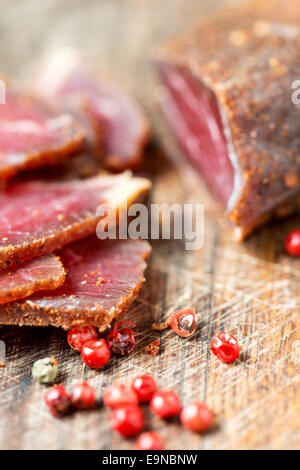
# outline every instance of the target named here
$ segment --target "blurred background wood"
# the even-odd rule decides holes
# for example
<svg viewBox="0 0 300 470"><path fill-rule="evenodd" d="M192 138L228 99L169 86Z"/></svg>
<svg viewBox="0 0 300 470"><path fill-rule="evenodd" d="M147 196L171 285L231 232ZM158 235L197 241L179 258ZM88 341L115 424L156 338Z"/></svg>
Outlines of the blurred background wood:
<svg viewBox="0 0 300 470"><path fill-rule="evenodd" d="M0 329L0 338L7 344L7 366L0 369L0 449L134 449L134 441L121 439L111 432L108 424L109 412L101 407L57 420L50 415L43 402L44 387L31 381L31 370L34 360L54 354L60 364L60 379L70 388L75 382L85 379L95 386L99 397L103 388L114 380L131 380L135 374L147 372L153 374L161 387L175 389L181 396L184 403L196 399L206 401L216 412L217 424L212 431L201 437L182 430L176 420L166 423L151 416L146 407L147 428L158 430L166 440L169 449L300 449L300 413L299 368L300 361L299 300L300 261L286 256L282 248L285 235L292 228L299 227L298 217L263 228L241 245L234 244L223 228L217 209L202 184L186 165L172 166L157 145L160 140L169 153L176 157L178 153L167 133L155 103L155 79L151 64L151 55L156 46L175 33L182 31L193 22L196 16L209 14L213 9L231 2L223 0L42 0L0 0L0 72L21 80L33 72L41 57L59 47L75 47L92 63L112 75L138 98L146 110L152 122L156 144L148 151L146 172L154 181L152 202L205 202L205 247L197 252L187 252L180 241L158 241L153 243L153 253L147 275L147 282L127 317L137 323L137 344L132 356L121 360L112 360L103 372L85 369L77 354L67 346L65 332L51 328L30 328L4 327ZM167 330L159 335L149 329L153 321L163 319L171 310L188 304L194 305L200 317L200 327L192 339L183 340ZM221 330L230 331L238 337L242 348L241 358L233 365L223 365L212 357L209 348L211 337ZM159 336L162 338L161 355L154 357L144 354L144 347Z"/></svg>

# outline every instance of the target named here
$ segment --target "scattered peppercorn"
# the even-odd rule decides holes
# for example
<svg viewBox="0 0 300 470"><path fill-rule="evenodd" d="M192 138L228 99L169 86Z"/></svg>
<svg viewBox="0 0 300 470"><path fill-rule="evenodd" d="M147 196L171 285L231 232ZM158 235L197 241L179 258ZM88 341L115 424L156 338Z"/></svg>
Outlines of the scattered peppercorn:
<svg viewBox="0 0 300 470"><path fill-rule="evenodd" d="M160 324L153 323L151 329L157 331L161 331L169 327L171 327L179 336L186 337L191 336L194 332L197 326L197 320L196 313L194 308L184 308L174 312L166 321Z"/></svg>
<svg viewBox="0 0 300 470"><path fill-rule="evenodd" d="M113 411L110 418L111 428L116 431L125 437L132 437L138 434L143 430L145 422L144 416L143 412L140 407L136 405L131 404L129 405L121 406Z"/></svg>
<svg viewBox="0 0 300 470"><path fill-rule="evenodd" d="M70 410L71 403L70 398L68 394L65 389L64 385L60 384L56 385L47 391L44 398L47 405L50 409L51 413L56 417L60 417L65 414Z"/></svg>
<svg viewBox="0 0 300 470"><path fill-rule="evenodd" d="M183 425L187 428L194 432L199 432L199 433L207 431L211 427L213 420L214 416L212 410L209 409L206 404L198 402L193 402L183 407L183 408L180 414L180 420Z"/></svg>
<svg viewBox="0 0 300 470"><path fill-rule="evenodd" d="M137 405L139 401L136 393L130 385L122 383L113 383L112 385L108 386L104 392L103 397L103 401L105 405L109 407L114 409L122 406L131 404L132 405Z"/></svg>
<svg viewBox="0 0 300 470"><path fill-rule="evenodd" d="M67 335L67 341L71 348L78 352L80 352L83 345L86 341L90 340L97 339L97 333L96 329L92 326L73 326L69 331Z"/></svg>
<svg viewBox="0 0 300 470"><path fill-rule="evenodd" d="M177 334L182 337L189 337L194 333L197 326L197 320L196 313L194 308L184 308L173 313L169 321L169 325L175 332Z"/></svg>
<svg viewBox="0 0 300 470"><path fill-rule="evenodd" d="M121 356L126 356L130 354L133 349L135 345L135 337L134 333L132 329L128 327L124 327L120 329L118 328L124 323L128 324L135 327L135 323L127 321L119 320L121 321L116 322L113 329L107 338L108 345L114 355Z"/></svg>
<svg viewBox="0 0 300 470"><path fill-rule="evenodd" d="M135 378L132 383L132 387L134 390L138 398L139 402L144 403L149 402L157 388L155 380L149 375L143 375Z"/></svg>
<svg viewBox="0 0 300 470"><path fill-rule="evenodd" d="M300 256L300 230L294 230L286 237L285 244L285 248L287 253L293 256Z"/></svg>
<svg viewBox="0 0 300 470"><path fill-rule="evenodd" d="M93 406L95 402L95 393L94 388L87 383L83 382L75 385L72 391L71 398L71 402L74 407L82 410L87 409Z"/></svg>
<svg viewBox="0 0 300 470"><path fill-rule="evenodd" d="M110 355L110 350L105 340L104 339L94 340L93 339L85 342L81 349L81 356L83 361L88 367L93 368L98 368L102 367L109 361Z"/></svg>
<svg viewBox="0 0 300 470"><path fill-rule="evenodd" d="M49 358L44 358L39 360L34 363L32 370L32 375L34 379L39 380L40 383L49 384L50 384L54 382L57 376L58 371L58 367L56 359L53 357L47 357Z"/></svg>
<svg viewBox="0 0 300 470"><path fill-rule="evenodd" d="M166 419L178 415L181 407L180 399L178 395L173 390L167 391L169 390L159 390L154 393L150 403L150 407L152 412L156 415L161 416L159 417Z"/></svg>
<svg viewBox="0 0 300 470"><path fill-rule="evenodd" d="M211 345L211 350L216 357L223 362L227 363L235 361L239 356L240 348L237 340L231 333L221 332L212 340Z"/></svg>
<svg viewBox="0 0 300 470"><path fill-rule="evenodd" d="M137 450L163 450L165 449L163 440L162 439L158 433L152 431L150 432L145 432L141 434L137 440L136 445Z"/></svg>
<svg viewBox="0 0 300 470"><path fill-rule="evenodd" d="M160 344L160 339L158 339L156 340L145 347L145 352L154 356L157 356L159 352Z"/></svg>

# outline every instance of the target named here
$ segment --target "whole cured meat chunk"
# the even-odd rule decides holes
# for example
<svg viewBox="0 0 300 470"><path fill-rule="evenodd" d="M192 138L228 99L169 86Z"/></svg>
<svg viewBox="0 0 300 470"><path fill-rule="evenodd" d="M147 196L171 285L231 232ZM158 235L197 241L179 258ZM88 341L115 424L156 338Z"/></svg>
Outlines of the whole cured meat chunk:
<svg viewBox="0 0 300 470"><path fill-rule="evenodd" d="M59 162L63 160L71 154L79 150L82 146L85 135L83 129L75 120L71 114L63 113L60 114L54 111L39 99L29 96L19 94L7 91L6 96L6 103L0 105L0 179L5 179L13 176L21 170L35 168Z"/></svg>
<svg viewBox="0 0 300 470"><path fill-rule="evenodd" d="M73 241L94 233L100 218L96 213L99 204L109 204L117 210L121 207L128 205L144 195L150 188L151 184L148 179L133 177L129 172L120 175L106 176L102 175L81 181L76 180L60 182L53 182L37 181L12 184L0 193L0 266L4 268L53 251Z"/></svg>
<svg viewBox="0 0 300 470"><path fill-rule="evenodd" d="M49 254L29 261L20 266L16 266L10 269L0 272L0 304L6 303L16 300L25 298L37 291L48 289L55 289L63 284L65 277L65 271L59 258L53 254Z"/></svg>
<svg viewBox="0 0 300 470"><path fill-rule="evenodd" d="M180 145L195 167L203 176L211 190L222 205L234 231L236 239L241 240L258 225L263 223L274 215L284 215L294 210L298 202L300 190L300 107L292 103L292 84L300 75L300 10L298 0L287 0L284 4L279 0L252 0L244 4L228 8L209 21L202 21L194 31L171 43L157 56L157 67L163 84L161 99L165 115Z"/></svg>
<svg viewBox="0 0 300 470"><path fill-rule="evenodd" d="M136 240L112 240L100 241L95 235L76 242L63 248L59 253L67 274L65 284L53 291L46 291L35 294L26 300L5 305L0 308L0 323L9 324L44 326L50 325L67 329L74 325L93 325L103 330L115 319L125 314L129 306L137 295L144 280L145 261L152 250L147 242Z"/></svg>
<svg viewBox="0 0 300 470"><path fill-rule="evenodd" d="M43 95L55 97L68 109L74 112L75 116L81 116L88 116L94 120L89 122L90 128L89 139L92 146L97 145L97 132L101 137L102 162L106 167L115 171L122 171L126 169L134 169L140 165L144 148L149 139L150 132L148 123L143 113L133 99L121 90L114 84L87 70L75 54L70 51L59 51L48 60L40 72L34 83L36 90Z"/></svg>

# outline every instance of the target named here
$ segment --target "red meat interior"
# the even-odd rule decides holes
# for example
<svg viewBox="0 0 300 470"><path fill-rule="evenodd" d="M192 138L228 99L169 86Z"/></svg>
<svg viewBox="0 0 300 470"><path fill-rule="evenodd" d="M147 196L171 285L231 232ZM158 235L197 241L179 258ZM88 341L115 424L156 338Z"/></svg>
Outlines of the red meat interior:
<svg viewBox="0 0 300 470"><path fill-rule="evenodd" d="M164 112L180 146L196 168L204 178L209 188L216 198L226 207L233 190L234 178L234 170L229 155L228 146L218 105L215 95L197 79L185 68L162 65L160 69L161 77L167 88L162 104Z"/></svg>

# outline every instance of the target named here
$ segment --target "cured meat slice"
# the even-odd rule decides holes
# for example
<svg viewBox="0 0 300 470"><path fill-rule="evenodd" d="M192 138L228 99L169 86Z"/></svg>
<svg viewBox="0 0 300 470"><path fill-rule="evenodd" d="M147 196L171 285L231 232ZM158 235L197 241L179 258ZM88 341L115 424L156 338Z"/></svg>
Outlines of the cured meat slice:
<svg viewBox="0 0 300 470"><path fill-rule="evenodd" d="M84 133L82 127L78 125L71 114L64 113L57 113L39 99L23 95L8 91L6 94L6 103L0 106L0 178L5 179L11 177L20 171L25 169L38 167L59 162L71 154L79 150L82 146L84 139Z"/></svg>
<svg viewBox="0 0 300 470"><path fill-rule="evenodd" d="M104 331L113 320L125 314L129 306L137 295L144 280L145 260L149 256L151 249L148 242L136 240L112 240L100 241L95 235L76 242L63 248L59 253L63 264L67 272L67 276L64 285L53 291L46 291L35 294L25 301L3 305L0 309L0 323L9 324L44 326L50 325L67 329L74 325L94 325Z"/></svg>
<svg viewBox="0 0 300 470"><path fill-rule="evenodd" d="M298 0L287 0L284 5L278 0L251 0L245 4L228 8L209 21L201 21L194 31L171 43L158 54L157 66L162 83L162 106L168 121L179 143L195 167L203 176L211 190L224 207L226 215L233 228L236 239L241 240L256 227L275 215L283 215L294 210L300 191L300 131L299 108L291 102L292 84L300 74L300 13Z"/></svg>
<svg viewBox="0 0 300 470"><path fill-rule="evenodd" d="M102 155L103 163L106 167L116 171L120 171L137 168L141 164L143 149L149 138L149 126L145 117L133 99L120 90L117 86L98 76L94 76L83 66L75 55L69 52L61 51L52 56L41 71L35 82L35 89L43 95L56 97L72 110L76 114L82 115L83 111L94 119L94 124L91 128L90 141L95 143L95 131L101 134Z"/></svg>
<svg viewBox="0 0 300 470"><path fill-rule="evenodd" d="M151 183L148 179L133 177L129 172L120 175L106 176L99 176L80 181L51 182L39 181L12 184L0 193L0 261L2 269L52 251L77 239L82 238L95 232L100 217L96 215L97 207L101 204L109 204L117 210L141 197L150 189Z"/></svg>
<svg viewBox="0 0 300 470"><path fill-rule="evenodd" d="M51 253L42 257L27 261L27 262L20 266L16 266L0 273L0 304L1 304L25 298L37 291L48 289L49 290L55 289L62 285L65 279L66 273L59 258Z"/></svg>

